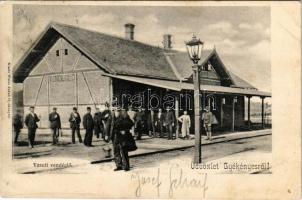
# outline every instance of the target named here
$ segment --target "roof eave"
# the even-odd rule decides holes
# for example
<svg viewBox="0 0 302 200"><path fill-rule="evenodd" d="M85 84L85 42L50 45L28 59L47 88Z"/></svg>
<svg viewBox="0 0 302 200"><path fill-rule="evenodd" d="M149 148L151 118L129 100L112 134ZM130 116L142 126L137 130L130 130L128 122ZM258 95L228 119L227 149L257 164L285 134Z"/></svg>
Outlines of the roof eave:
<svg viewBox="0 0 302 200"><path fill-rule="evenodd" d="M49 23L45 29L40 33L38 37L35 41L30 47L23 55L14 66L13 69L13 81L17 83L22 83L24 81L23 77L20 79L16 77L16 73L17 73L19 69L20 71L20 67L25 60L33 51L38 44L45 35L52 27L52 23Z"/></svg>
<svg viewBox="0 0 302 200"><path fill-rule="evenodd" d="M81 53L87 57L93 62L106 71L110 73L111 73L115 74L116 72L104 64L97 61L97 59L93 56L85 49L80 45L76 43L73 39L67 36L58 29L60 28L57 28L55 24L53 26L56 31L65 39L70 43L74 45L74 47L76 47Z"/></svg>
<svg viewBox="0 0 302 200"><path fill-rule="evenodd" d="M47 32L52 30L56 31L59 35L65 39L70 43L84 55L98 66L107 72L114 74L115 74L115 72L107 66L102 63L97 62L95 58L91 55L90 55L88 51L79 45L69 37L66 34L62 33L58 27L56 27L56 23L50 22L44 30L43 30L35 41L19 60L15 66L14 65L13 76L13 81L16 83L21 83L25 80L28 75L29 74L23 75L25 76L16 75L20 69L21 66L30 55L33 54L39 43L47 33ZM44 51L43 54L45 53Z"/></svg>

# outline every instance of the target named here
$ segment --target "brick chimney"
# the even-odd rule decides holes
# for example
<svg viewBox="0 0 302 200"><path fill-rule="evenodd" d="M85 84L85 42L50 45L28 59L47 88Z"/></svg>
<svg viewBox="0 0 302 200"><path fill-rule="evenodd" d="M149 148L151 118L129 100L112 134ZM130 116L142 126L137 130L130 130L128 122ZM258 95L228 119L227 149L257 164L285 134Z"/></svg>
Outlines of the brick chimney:
<svg viewBox="0 0 302 200"><path fill-rule="evenodd" d="M171 46L172 43L171 41L172 35L171 34L164 34L163 37L163 43L162 41L164 49L171 49L172 48L172 44Z"/></svg>
<svg viewBox="0 0 302 200"><path fill-rule="evenodd" d="M128 23L124 25L125 27L125 38L130 40L134 40L134 29L135 25L130 23Z"/></svg>

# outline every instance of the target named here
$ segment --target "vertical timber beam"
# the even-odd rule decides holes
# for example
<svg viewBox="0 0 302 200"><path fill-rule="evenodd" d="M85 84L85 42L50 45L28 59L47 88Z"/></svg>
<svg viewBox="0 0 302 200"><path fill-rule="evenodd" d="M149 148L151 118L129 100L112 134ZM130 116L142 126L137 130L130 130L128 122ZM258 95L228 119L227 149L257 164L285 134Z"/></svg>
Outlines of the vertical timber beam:
<svg viewBox="0 0 302 200"><path fill-rule="evenodd" d="M79 102L78 87L78 75L76 71L75 76L75 98L76 102L74 103L76 103L76 107L78 108Z"/></svg>
<svg viewBox="0 0 302 200"><path fill-rule="evenodd" d="M61 47L61 53L60 51L61 55L60 54L61 57L61 72L63 73L64 72L63 59L64 55L63 42L62 38L60 39Z"/></svg>
<svg viewBox="0 0 302 200"><path fill-rule="evenodd" d="M251 96L247 96L248 100L248 129L251 129L251 125L250 112L250 102Z"/></svg>
<svg viewBox="0 0 302 200"><path fill-rule="evenodd" d="M220 127L223 128L223 122L224 112L223 108L224 102L224 97L221 97L220 106Z"/></svg>
<svg viewBox="0 0 302 200"><path fill-rule="evenodd" d="M50 112L50 76L47 76L47 97L48 111L48 115Z"/></svg>
<svg viewBox="0 0 302 200"><path fill-rule="evenodd" d="M234 132L235 128L235 97L233 97L232 102L232 124L231 131Z"/></svg>
<svg viewBox="0 0 302 200"><path fill-rule="evenodd" d="M109 103L110 107L112 107L113 93L113 82L112 84L113 81L111 77L109 79Z"/></svg>
<svg viewBox="0 0 302 200"><path fill-rule="evenodd" d="M264 101L265 97L261 97L261 103L262 101L261 106L261 116L262 122L261 120L262 124L262 128L266 127L265 126L264 117Z"/></svg>
<svg viewBox="0 0 302 200"><path fill-rule="evenodd" d="M25 83L26 79L25 79L22 85L23 95L22 96L23 102L23 116L25 113L25 106L24 105L28 105L27 104L25 101L25 94L26 96L25 91L26 93L25 87Z"/></svg>
<svg viewBox="0 0 302 200"><path fill-rule="evenodd" d="M176 121L175 119L176 127L176 140L179 136L179 125L178 121L179 115L179 97L180 96L176 95L175 102L175 109Z"/></svg>

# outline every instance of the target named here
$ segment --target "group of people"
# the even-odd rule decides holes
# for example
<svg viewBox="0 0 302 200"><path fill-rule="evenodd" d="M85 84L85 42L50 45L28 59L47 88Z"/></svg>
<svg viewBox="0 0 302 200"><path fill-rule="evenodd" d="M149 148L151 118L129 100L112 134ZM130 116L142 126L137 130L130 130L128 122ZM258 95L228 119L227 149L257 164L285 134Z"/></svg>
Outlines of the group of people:
<svg viewBox="0 0 302 200"><path fill-rule="evenodd" d="M143 133L147 133L150 137L157 137L162 138L164 137L164 133L166 130L168 140L172 140L174 139L173 135L175 127L176 121L174 113L172 109L168 107L166 113L163 112L161 108L156 112L153 110L149 111L151 112L146 112L144 108L139 108L137 112L133 111L130 107L129 112L130 117L134 123L134 129L132 129L132 134L135 135L137 140L141 139Z"/></svg>
<svg viewBox="0 0 302 200"><path fill-rule="evenodd" d="M178 120L182 124L181 133L183 139L188 139L191 125L191 120L186 110L177 120L175 117L173 110L168 107L165 113L160 109L156 112L152 111L148 113L143 108L139 108L137 112L133 111L130 107L128 110L124 109L120 109L110 110L108 104L102 112L97 107L94 116L92 116L90 107L87 107L87 111L82 120L80 115L76 107L74 107L70 115L69 119L72 136L72 143L75 143L75 137L77 136L80 143L83 143L80 131L80 127L81 121L85 130L84 145L88 147L92 146L93 131L97 138L101 138L107 142L112 142L114 155L116 166L116 170L123 170L128 171L130 167L128 154L129 148L129 141L134 141L134 136L138 140L140 140L143 133L147 133L152 137L164 138L164 130L166 130L168 140L172 140L175 126ZM36 130L38 127L37 123L40 119L34 111L34 107L30 107L30 112L26 116L24 121L28 131L28 141L29 147L33 148L35 139ZM52 133L52 144L57 144L59 135L61 128L61 118L57 111L57 108L54 107L52 112L49 115L50 128ZM210 111L208 106L202 116L204 123L204 127L207 133L207 139L212 139L211 132L211 125L215 119L215 117ZM18 138L20 131L23 127L22 118L19 112L14 117L13 124L15 132L15 137L14 142L17 143Z"/></svg>
<svg viewBox="0 0 302 200"><path fill-rule="evenodd" d="M111 111L109 109L107 105L106 108L102 113L98 107L95 113L92 117L91 111L91 107L87 107L86 112L87 113L83 116L83 120L81 120L81 117L76 107L74 107L70 115L69 119L72 136L72 143L75 144L76 134L80 143L84 143L85 146L90 147L92 146L93 132L94 132L97 138L101 138L104 140L108 141L109 137L110 125L111 125L112 117ZM50 127L52 131L53 139L53 144L57 144L57 139L59 135L58 133L61 128L61 123L60 116L57 112L57 108L53 108L53 112L49 114ZM80 127L81 121L85 132L85 136L83 141L80 132Z"/></svg>
<svg viewBox="0 0 302 200"><path fill-rule="evenodd" d="M168 106L165 113L160 107L156 112L155 110L147 111L143 108L139 108L138 111L134 111L130 106L127 113L134 125L130 130L130 132L137 140L141 139L143 134L147 134L151 137L155 137L164 138L167 132L167 140L174 140L173 133L175 133L176 123L181 122L181 134L180 138L185 139L189 139L191 124L191 119L186 110L177 120L175 117L173 110ZM102 112L97 107L93 117L92 115L90 107L87 107L87 111L82 120L80 115L76 107L74 107L70 115L69 119L72 136L72 143L74 143L77 135L78 140L81 144L83 141L80 132L80 127L81 121L85 132L84 145L89 147L92 146L93 131L97 138L101 138L105 141L109 142L111 128L114 112L110 109L108 104L106 104L105 108ZM30 112L26 116L24 121L28 131L28 136L29 146L33 148L34 146L35 132L38 127L37 124L40 120L34 111L34 107L30 107ZM50 127L52 134L52 143L57 144L58 142L59 132L61 132L61 120L56 108L54 106L52 113L49 114ZM212 139L211 129L211 125L217 121L215 117L210 111L209 107L206 107L206 112L203 113L202 117L204 121L204 128L207 134L207 139ZM22 117L19 112L14 116L13 123L15 134L14 142L17 143L18 138L20 131L23 127Z"/></svg>

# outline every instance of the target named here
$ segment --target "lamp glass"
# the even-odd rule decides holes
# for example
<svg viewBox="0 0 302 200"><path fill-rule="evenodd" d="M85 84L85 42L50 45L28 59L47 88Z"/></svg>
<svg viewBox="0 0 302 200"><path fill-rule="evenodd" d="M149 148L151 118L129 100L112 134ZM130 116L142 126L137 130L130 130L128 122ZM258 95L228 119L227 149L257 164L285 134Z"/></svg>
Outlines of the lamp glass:
<svg viewBox="0 0 302 200"><path fill-rule="evenodd" d="M190 41L186 42L186 46L190 59L194 62L192 63L197 64L198 62L201 58L201 52L203 48L203 44L204 44L199 38L198 40L194 34L192 38Z"/></svg>

